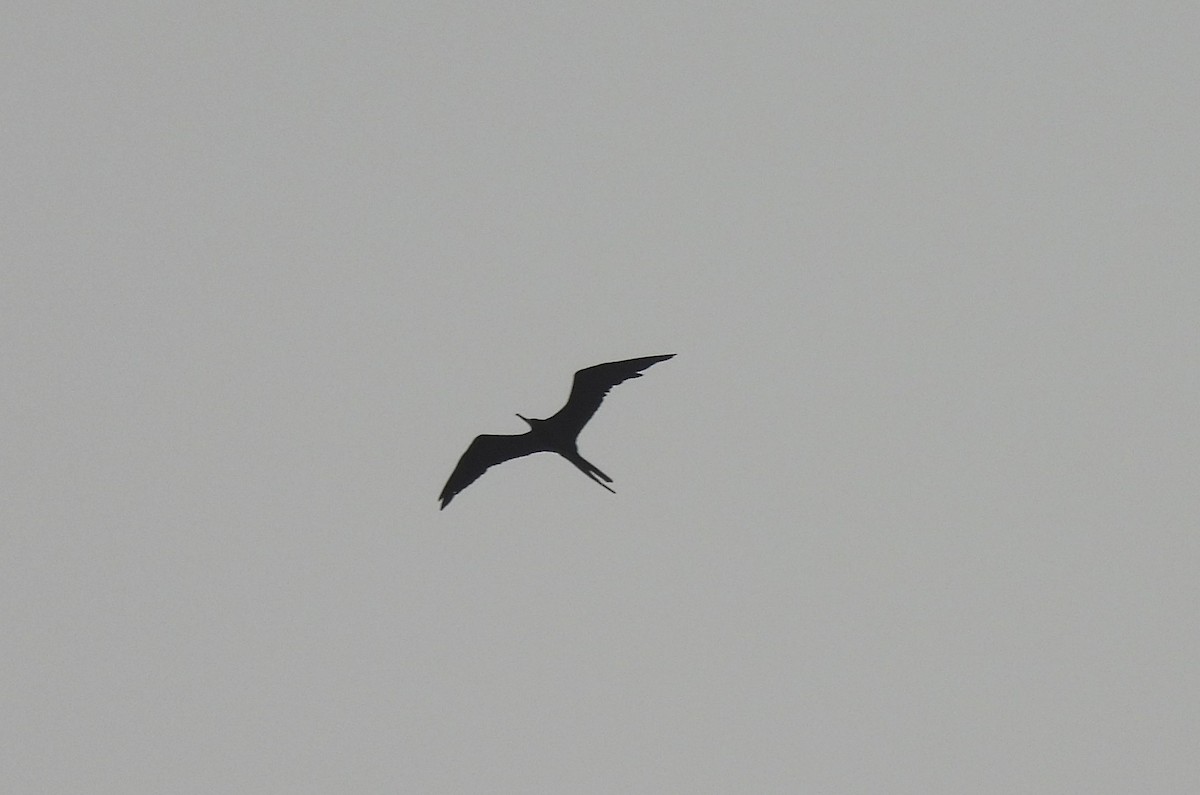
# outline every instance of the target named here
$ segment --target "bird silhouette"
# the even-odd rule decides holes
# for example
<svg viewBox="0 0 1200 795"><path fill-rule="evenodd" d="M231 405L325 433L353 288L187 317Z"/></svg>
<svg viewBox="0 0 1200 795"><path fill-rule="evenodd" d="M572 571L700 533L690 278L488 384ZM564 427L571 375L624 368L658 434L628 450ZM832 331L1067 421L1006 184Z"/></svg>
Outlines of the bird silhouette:
<svg viewBox="0 0 1200 795"><path fill-rule="evenodd" d="M613 386L632 378L640 377L642 372L654 364L671 358L676 354L666 354L601 364L576 371L568 401L557 413L547 419L532 419L516 414L531 427L529 431L515 435L484 434L475 438L460 459L439 496L442 510L460 492L480 477L490 467L509 460L540 452L552 452L560 454L590 478L609 491L616 493L608 484L613 480L580 455L577 449L577 437Z"/></svg>

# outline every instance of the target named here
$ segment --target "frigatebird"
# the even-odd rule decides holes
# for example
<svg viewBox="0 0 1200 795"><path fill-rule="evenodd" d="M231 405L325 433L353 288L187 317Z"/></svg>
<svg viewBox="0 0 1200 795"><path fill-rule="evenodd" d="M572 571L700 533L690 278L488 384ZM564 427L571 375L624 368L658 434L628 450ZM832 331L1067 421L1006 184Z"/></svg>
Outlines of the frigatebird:
<svg viewBox="0 0 1200 795"><path fill-rule="evenodd" d="M577 437L613 386L632 378L641 377L642 372L656 363L672 358L676 354L666 354L601 364L576 371L568 401L557 413L546 419L526 418L520 414L516 415L530 426L530 430L522 434L512 435L483 434L475 438L460 459L439 497L442 510L460 492L480 477L488 468L509 460L540 452L552 452L560 454L598 484L611 492L616 493L608 484L613 480L580 455L577 449Z"/></svg>

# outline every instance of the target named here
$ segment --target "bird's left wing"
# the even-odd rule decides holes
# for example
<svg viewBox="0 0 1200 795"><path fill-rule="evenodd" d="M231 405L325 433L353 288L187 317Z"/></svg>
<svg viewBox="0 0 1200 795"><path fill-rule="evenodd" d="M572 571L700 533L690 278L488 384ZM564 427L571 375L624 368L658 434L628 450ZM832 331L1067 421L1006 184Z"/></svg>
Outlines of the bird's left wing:
<svg viewBox="0 0 1200 795"><path fill-rule="evenodd" d="M439 496L440 503L443 510L456 495L476 480L490 467L509 460L541 451L543 448L534 441L532 433L513 435L481 435L475 438L462 456Z"/></svg>
<svg viewBox="0 0 1200 795"><path fill-rule="evenodd" d="M571 428L577 434L594 414L612 387L632 378L639 378L644 370L655 364L672 358L675 354L666 354L600 364L576 372L568 401L550 420L559 422Z"/></svg>

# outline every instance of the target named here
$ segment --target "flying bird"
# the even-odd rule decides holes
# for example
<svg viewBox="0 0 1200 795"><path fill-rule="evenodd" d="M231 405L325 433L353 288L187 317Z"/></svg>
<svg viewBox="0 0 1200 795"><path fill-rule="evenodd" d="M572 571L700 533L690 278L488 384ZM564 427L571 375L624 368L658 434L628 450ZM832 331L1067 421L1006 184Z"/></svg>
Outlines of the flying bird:
<svg viewBox="0 0 1200 795"><path fill-rule="evenodd" d="M560 454L590 478L609 491L616 493L608 484L613 480L580 455L576 445L578 435L594 414L612 387L629 379L640 377L642 372L654 364L672 358L674 353L601 364L576 371L568 401L557 413L547 419L533 419L516 415L530 426L530 431L515 435L484 434L476 437L462 456L439 496L442 510L460 492L480 477L488 468L509 460L540 452L552 452Z"/></svg>

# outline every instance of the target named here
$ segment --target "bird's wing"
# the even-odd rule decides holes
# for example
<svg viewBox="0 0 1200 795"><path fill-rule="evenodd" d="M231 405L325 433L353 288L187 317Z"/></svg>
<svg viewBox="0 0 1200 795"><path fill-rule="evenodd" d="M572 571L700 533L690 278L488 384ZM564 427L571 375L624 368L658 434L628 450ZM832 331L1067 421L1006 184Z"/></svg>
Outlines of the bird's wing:
<svg viewBox="0 0 1200 795"><path fill-rule="evenodd" d="M533 438L533 433L527 433L516 435L481 435L475 438L460 459L439 496L442 510L460 492L480 477L490 467L503 462L539 451L543 449Z"/></svg>
<svg viewBox="0 0 1200 795"><path fill-rule="evenodd" d="M667 354L620 361L597 365L576 372L568 402L548 421L557 421L573 427L576 433L588 422L612 387L626 380L639 377L642 372L654 364L671 358L676 354Z"/></svg>

